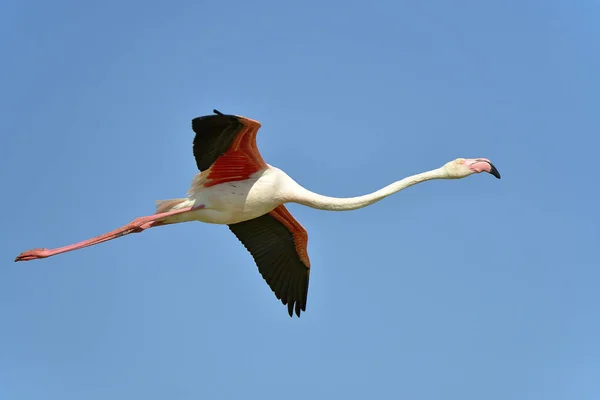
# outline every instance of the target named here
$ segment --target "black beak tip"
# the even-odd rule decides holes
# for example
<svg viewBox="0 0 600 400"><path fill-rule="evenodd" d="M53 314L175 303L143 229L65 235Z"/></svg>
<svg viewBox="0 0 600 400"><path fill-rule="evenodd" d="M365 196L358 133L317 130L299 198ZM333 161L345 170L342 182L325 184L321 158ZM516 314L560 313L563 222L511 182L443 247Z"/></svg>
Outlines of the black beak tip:
<svg viewBox="0 0 600 400"><path fill-rule="evenodd" d="M491 169L490 174L497 178L497 179L501 179L501 176L499 172L496 167L492 164L490 162Z"/></svg>

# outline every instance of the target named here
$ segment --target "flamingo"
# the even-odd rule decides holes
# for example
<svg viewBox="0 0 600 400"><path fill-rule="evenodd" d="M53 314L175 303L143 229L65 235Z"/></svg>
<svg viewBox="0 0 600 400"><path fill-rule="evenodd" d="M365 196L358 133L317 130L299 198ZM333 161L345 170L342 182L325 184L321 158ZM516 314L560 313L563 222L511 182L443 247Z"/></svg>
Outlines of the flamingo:
<svg viewBox="0 0 600 400"><path fill-rule="evenodd" d="M213 109L213 114L192 119L192 129L195 133L193 144L193 152L199 172L193 177L187 197L156 201L156 210L153 215L140 217L121 227L94 238L54 249L39 248L26 251L17 256L15 261L26 261L45 258L94 245L154 227L191 221L227 225L251 255L261 275L275 295L287 307L290 318L294 313L299 317L306 309L310 269L311 265L307 251L308 235L306 230L287 210L285 203L296 203L316 209L331 211L344 211L360 209L375 203L390 195L421 182L438 179L461 179L476 173L486 172L500 179L500 174L491 161L485 158L457 158L438 168L401 179L372 193L352 198L334 198L315 193L301 186L283 171L266 163L257 148L256 137L262 123L242 116L228 115Z"/></svg>

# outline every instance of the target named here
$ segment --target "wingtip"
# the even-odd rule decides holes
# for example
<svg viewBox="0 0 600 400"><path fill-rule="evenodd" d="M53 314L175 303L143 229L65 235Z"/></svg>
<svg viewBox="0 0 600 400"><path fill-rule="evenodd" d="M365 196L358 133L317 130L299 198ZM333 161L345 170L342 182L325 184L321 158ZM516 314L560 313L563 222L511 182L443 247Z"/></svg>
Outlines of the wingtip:
<svg viewBox="0 0 600 400"><path fill-rule="evenodd" d="M213 109L213 112L218 115L223 115L223 113L222 113L216 109Z"/></svg>

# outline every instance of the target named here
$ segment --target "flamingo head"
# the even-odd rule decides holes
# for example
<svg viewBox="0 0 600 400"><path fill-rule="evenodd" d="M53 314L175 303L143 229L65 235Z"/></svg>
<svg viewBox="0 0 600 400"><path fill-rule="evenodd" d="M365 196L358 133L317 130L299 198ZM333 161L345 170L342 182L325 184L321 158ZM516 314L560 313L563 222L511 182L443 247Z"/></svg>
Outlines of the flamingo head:
<svg viewBox="0 0 600 400"><path fill-rule="evenodd" d="M499 179L502 177L494 165L488 159L482 158L469 159L465 158L458 158L447 163L442 167L449 179L458 179L463 178L475 173L487 172Z"/></svg>

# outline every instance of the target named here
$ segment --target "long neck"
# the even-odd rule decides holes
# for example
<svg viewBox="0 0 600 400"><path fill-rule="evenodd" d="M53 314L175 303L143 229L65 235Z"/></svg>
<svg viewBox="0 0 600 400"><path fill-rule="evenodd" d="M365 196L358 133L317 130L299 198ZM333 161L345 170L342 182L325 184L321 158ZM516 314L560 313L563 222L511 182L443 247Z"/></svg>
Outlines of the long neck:
<svg viewBox="0 0 600 400"><path fill-rule="evenodd" d="M414 185L425 181L437 179L447 179L448 177L441 167L440 168L414 175L395 182L372 193L356 197L346 198L338 198L325 196L310 191L300 186L294 193L292 197L289 201L301 204L312 208L331 211L347 211L362 208L375 203L397 192Z"/></svg>

